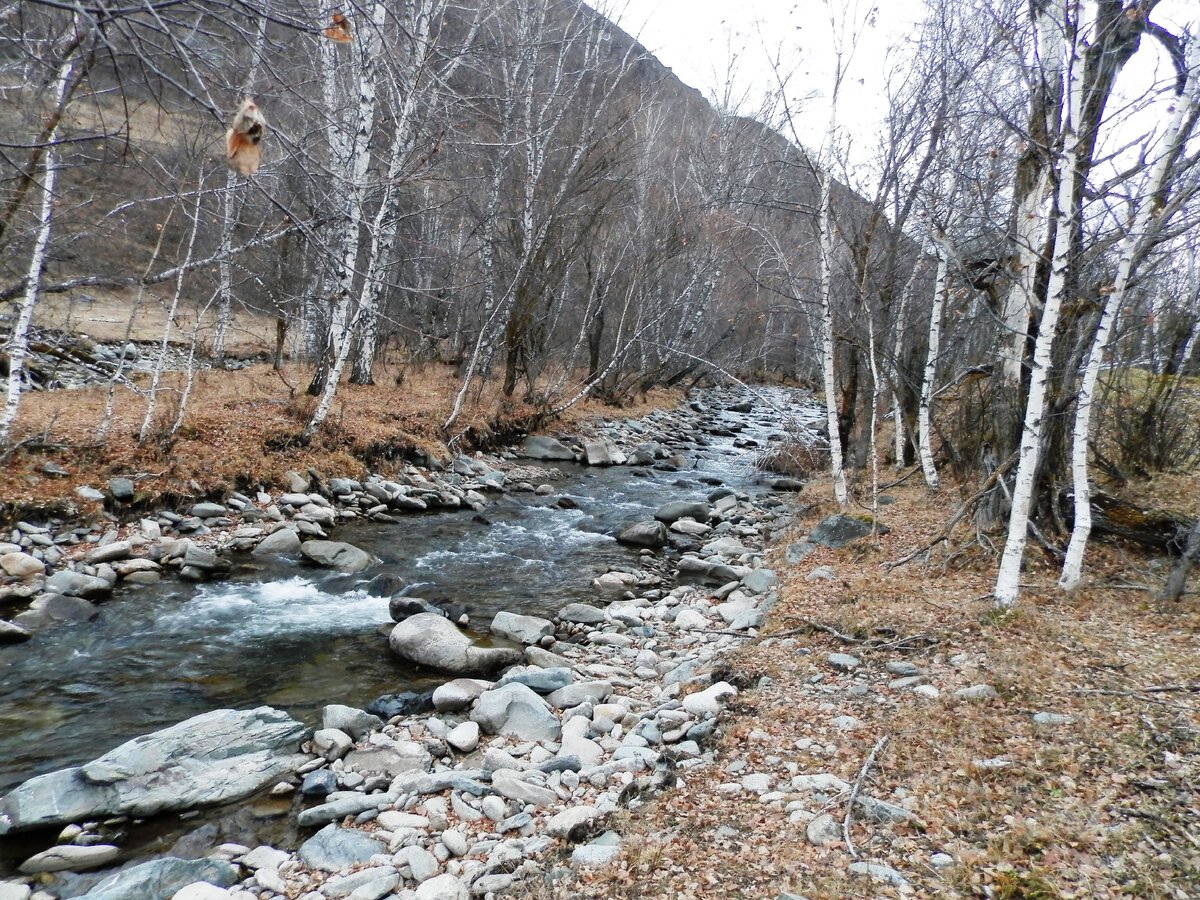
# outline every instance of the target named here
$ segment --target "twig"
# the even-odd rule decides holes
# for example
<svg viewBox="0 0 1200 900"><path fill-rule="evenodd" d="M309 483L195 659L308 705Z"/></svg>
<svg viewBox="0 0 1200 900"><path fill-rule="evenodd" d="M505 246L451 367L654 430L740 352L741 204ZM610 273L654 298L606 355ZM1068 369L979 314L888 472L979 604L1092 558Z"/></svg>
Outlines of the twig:
<svg viewBox="0 0 1200 900"><path fill-rule="evenodd" d="M904 565L948 538L958 523L985 496L990 492L998 481L1002 482L1003 475L1016 463L1018 455L1014 452L1004 463L996 468L977 492L960 506L941 531L931 541L896 560L883 563L883 567L888 570Z"/></svg>
<svg viewBox="0 0 1200 900"><path fill-rule="evenodd" d="M854 819L854 809L862 786L876 757L886 746L891 738L886 735L876 742L861 768L851 789L847 803L843 824L843 835L847 850L851 857L857 859L858 855L853 845L851 833Z"/></svg>
<svg viewBox="0 0 1200 900"><path fill-rule="evenodd" d="M842 642L856 644L866 644L866 640L842 633L831 627L805 619L800 619L807 628L829 634ZM797 632L802 629L796 629Z"/></svg>
<svg viewBox="0 0 1200 900"><path fill-rule="evenodd" d="M895 480L886 484L880 486L879 491L885 491L901 484L908 480L913 475L922 470L919 465L913 468L908 472Z"/></svg>

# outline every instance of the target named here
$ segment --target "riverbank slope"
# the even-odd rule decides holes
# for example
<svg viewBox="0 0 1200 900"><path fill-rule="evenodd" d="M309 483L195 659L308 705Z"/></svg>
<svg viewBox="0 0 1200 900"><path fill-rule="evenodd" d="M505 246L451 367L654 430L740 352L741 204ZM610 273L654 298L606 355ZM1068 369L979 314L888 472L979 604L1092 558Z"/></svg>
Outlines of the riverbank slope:
<svg viewBox="0 0 1200 900"><path fill-rule="evenodd" d="M979 545L888 570L885 566L940 531L956 503L951 491L931 498L921 486L893 488L882 515L892 532L856 541L839 550L818 547L798 561L800 538L834 507L818 500L768 559L781 578L781 598L760 635L733 654L723 675L744 688L726 712L714 764L627 818L623 853L607 871L581 873L547 893L557 897L871 898L889 896L1041 898L1186 898L1200 895L1200 703L1200 613L1193 597L1178 607L1159 608L1141 585L1161 579L1160 563L1108 542L1089 548L1091 582L1069 597L1054 587L1056 571L1047 561L1030 563L1022 606L1002 616L991 610L989 557ZM870 794L901 808L894 816L853 803L856 794ZM827 496L820 485L810 484L805 499Z"/></svg>

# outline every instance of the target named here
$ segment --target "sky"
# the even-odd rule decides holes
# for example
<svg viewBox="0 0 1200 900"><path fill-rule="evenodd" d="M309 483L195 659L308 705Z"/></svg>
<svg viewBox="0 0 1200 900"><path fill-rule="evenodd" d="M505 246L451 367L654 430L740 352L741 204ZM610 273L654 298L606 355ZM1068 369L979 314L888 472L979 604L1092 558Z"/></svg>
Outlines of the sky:
<svg viewBox="0 0 1200 900"><path fill-rule="evenodd" d="M683 81L710 97L721 95L729 72L733 71L733 97L743 105L739 111L753 116L763 95L778 85L769 58L780 58L783 69L794 71L788 94L798 112L800 139L811 149L817 149L827 129L838 33L858 38L842 42L854 46L839 108L839 124L850 143L849 156L852 163L869 159L886 107L884 85L903 54L896 51L914 34L925 10L923 0L798 0L612 0L616 7L606 12L653 53ZM1150 40L1126 67L1119 83L1118 100L1109 109L1120 109L1122 92L1127 99L1169 73L1169 63L1155 41ZM1197 20L1195 0L1165 0L1155 9L1154 20L1177 31L1183 23ZM1136 123L1137 130L1153 129L1162 112L1151 111L1151 120Z"/></svg>
<svg viewBox="0 0 1200 900"><path fill-rule="evenodd" d="M814 0L626 0L614 18L684 81L708 96L720 96L731 71L734 87L730 96L752 115L763 95L778 86L771 58L781 61L780 71L791 73L789 96L798 110L802 136L812 135L814 145L826 131L836 55L834 34L845 34L844 46L854 45L838 111L841 123L858 144L868 143L887 110L881 88L898 55L889 49L905 42L925 8L920 0L889 0L883 3L834 0L832 5Z"/></svg>

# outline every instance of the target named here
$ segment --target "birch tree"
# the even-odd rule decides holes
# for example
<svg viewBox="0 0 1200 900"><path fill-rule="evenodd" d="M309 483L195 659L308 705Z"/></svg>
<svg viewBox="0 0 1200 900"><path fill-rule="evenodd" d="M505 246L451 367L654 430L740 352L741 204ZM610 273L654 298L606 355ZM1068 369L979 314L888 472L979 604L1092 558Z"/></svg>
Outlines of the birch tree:
<svg viewBox="0 0 1200 900"><path fill-rule="evenodd" d="M1146 181L1134 219L1121 242L1115 279L1109 288L1085 367L1078 393L1071 448L1074 520L1059 582L1063 589L1074 590L1081 581L1084 556L1092 525L1088 458L1091 418L1098 376L1103 366L1117 319L1134 277L1136 264L1144 258L1155 233L1163 230L1178 205L1167 203L1181 154L1195 126L1200 108L1200 37L1192 39L1187 58L1187 76L1182 94L1175 101Z"/></svg>
<svg viewBox="0 0 1200 900"><path fill-rule="evenodd" d="M29 330L40 291L44 266L53 224L59 164L58 151L56 146L62 114L69 99L69 89L78 83L74 78L76 71L84 65L78 54L85 49L73 40L67 44L50 89L51 112L47 127L43 130L44 152L42 156L42 176L40 184L40 203L35 227L34 240L18 312L6 345L8 360L8 375L4 407L0 415L0 446L7 443L19 410L25 375L25 365L29 349ZM72 39L78 23L76 19L70 33Z"/></svg>
<svg viewBox="0 0 1200 900"><path fill-rule="evenodd" d="M1061 72L1061 94L1065 99L1061 124L1061 150L1057 155L1057 219L1054 232L1051 271L1035 347L1006 542L993 592L994 602L999 609L1013 607L1018 599L1020 576L1038 467L1040 462L1049 371L1059 315L1066 297L1069 270L1072 260L1077 207L1079 128L1084 86L1078 50L1081 39L1080 3L1076 0L1057 0L1053 8L1048 4L1037 16L1040 48L1053 48L1062 59L1051 70Z"/></svg>

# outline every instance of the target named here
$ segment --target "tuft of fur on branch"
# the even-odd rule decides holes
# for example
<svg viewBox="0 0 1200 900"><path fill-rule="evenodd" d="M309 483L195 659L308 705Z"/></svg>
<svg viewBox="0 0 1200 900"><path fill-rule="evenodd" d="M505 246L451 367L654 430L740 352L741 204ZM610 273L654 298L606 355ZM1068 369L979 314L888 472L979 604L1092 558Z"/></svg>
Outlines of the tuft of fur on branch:
<svg viewBox="0 0 1200 900"><path fill-rule="evenodd" d="M341 12L334 12L332 16L330 26L326 28L322 32L324 36L333 41L340 43L347 43L351 42L353 38L348 19Z"/></svg>
<svg viewBox="0 0 1200 900"><path fill-rule="evenodd" d="M243 175L252 175L258 170L261 160L261 150L259 145L265 135L266 120L252 98L246 96L234 117L226 134L227 159L230 166Z"/></svg>

